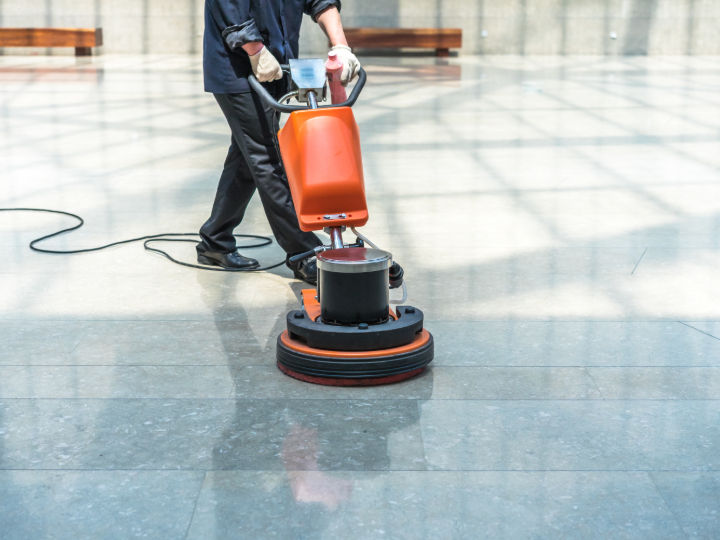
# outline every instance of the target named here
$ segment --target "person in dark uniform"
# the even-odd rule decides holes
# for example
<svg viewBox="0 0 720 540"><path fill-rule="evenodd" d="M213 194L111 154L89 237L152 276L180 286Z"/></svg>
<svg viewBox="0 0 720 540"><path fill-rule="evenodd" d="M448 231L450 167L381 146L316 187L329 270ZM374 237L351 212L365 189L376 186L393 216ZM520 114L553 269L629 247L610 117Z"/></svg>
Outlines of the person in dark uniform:
<svg viewBox="0 0 720 540"><path fill-rule="evenodd" d="M246 77L252 73L277 99L287 90L279 64L298 57L298 42L303 13L310 15L326 34L343 65L343 84L347 84L359 72L360 64L347 45L340 18L341 0L206 0L203 63L205 91L213 93L230 126L232 137L210 217L200 230L201 242L197 245L198 263L232 269L252 269L260 267L258 262L237 252L233 231L241 222L252 195L257 190L275 238L288 257L317 247L322 241L314 234L300 229L276 139L279 115L264 104L250 88ZM295 265L285 262L294 272L295 277L312 284L316 283L317 275L316 260L312 258Z"/></svg>

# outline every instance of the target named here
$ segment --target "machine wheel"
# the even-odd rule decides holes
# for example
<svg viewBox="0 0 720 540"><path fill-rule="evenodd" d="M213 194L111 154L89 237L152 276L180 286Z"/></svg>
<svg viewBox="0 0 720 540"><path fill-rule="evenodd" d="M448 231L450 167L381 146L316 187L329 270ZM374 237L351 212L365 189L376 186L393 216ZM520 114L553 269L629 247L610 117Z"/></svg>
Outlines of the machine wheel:
<svg viewBox="0 0 720 540"><path fill-rule="evenodd" d="M360 386L386 384L403 380L421 373L434 357L434 345L432 335L426 330L421 330L411 344L390 349L359 352L333 351L310 348L300 341L290 339L287 330L279 336L277 342L277 360L279 369L288 375L301 380L318 384L338 386Z"/></svg>

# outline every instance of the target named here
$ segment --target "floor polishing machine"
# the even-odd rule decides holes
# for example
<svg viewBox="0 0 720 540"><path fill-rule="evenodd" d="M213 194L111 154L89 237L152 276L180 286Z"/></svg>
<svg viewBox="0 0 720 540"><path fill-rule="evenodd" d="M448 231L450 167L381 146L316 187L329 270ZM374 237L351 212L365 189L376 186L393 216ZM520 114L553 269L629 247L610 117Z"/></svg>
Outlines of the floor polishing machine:
<svg viewBox="0 0 720 540"><path fill-rule="evenodd" d="M406 305L390 307L389 289L403 287L403 269L394 261L390 252L379 249L355 229L366 224L369 217L366 200L358 125L351 110L367 79L364 70L360 69L358 81L348 99L337 82L338 74L331 58L327 64L321 59L290 60L289 64L282 66L284 74L290 76L291 91L277 101L253 76L249 77L250 85L264 103L278 112L289 113L289 118L278 134L278 141L300 226L303 231L323 230L330 235L331 244L293 257L293 263L316 255L318 271L317 289L302 290L303 309L290 311L287 315L287 329L277 338L277 361L279 369L289 376L312 383L337 386L365 386L397 382L420 374L434 357L433 337L423 326L423 314L420 309ZM349 228L357 238L354 244L346 244L342 237ZM328 79L333 103L319 106L328 94ZM289 104L293 97L301 105Z"/></svg>

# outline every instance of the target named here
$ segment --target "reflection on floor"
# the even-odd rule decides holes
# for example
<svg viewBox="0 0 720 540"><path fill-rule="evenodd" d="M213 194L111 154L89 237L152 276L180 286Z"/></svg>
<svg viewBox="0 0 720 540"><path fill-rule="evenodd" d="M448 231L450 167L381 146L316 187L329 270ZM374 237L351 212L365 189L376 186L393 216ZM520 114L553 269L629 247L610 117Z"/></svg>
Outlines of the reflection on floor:
<svg viewBox="0 0 720 540"><path fill-rule="evenodd" d="M461 57L447 60L363 58L370 80L355 109L362 135L371 220L364 232L405 266L411 302L425 311L437 344L433 369L413 380L387 387L361 389L318 387L286 378L274 366L274 342L303 287L284 267L252 276L198 271L177 266L134 245L78 256L48 256L28 251L27 242L71 223L66 217L0 213L0 529L3 539L226 538L420 539L467 538L719 538L720 515L720 58ZM86 227L48 243L60 249L91 246L144 234L196 231L208 214L230 135L213 97L203 93L199 57L150 57L0 58L2 207L46 207L80 213ZM238 233L271 234L257 199ZM283 260L276 244L249 252L266 264ZM167 246L173 256L193 263L193 244Z"/></svg>

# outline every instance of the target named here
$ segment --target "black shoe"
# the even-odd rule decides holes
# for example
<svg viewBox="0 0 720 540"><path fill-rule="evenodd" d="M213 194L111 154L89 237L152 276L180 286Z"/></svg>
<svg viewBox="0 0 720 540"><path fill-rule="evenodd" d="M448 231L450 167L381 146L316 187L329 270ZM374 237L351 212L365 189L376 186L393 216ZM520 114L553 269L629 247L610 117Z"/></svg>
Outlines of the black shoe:
<svg viewBox="0 0 720 540"><path fill-rule="evenodd" d="M209 252L198 253L198 263L206 265L213 265L222 267L228 269L241 269L246 270L259 268L260 264L257 260L240 255L236 250L235 252L228 254L213 253Z"/></svg>
<svg viewBox="0 0 720 540"><path fill-rule="evenodd" d="M294 272L294 277L312 285L317 285L317 270L316 257L311 257L301 261L295 265L292 265L286 261L286 265Z"/></svg>

